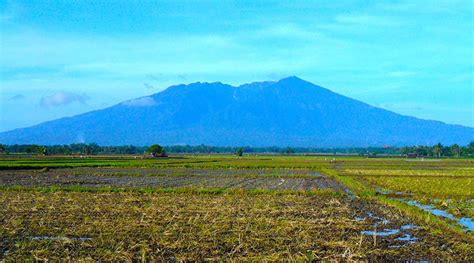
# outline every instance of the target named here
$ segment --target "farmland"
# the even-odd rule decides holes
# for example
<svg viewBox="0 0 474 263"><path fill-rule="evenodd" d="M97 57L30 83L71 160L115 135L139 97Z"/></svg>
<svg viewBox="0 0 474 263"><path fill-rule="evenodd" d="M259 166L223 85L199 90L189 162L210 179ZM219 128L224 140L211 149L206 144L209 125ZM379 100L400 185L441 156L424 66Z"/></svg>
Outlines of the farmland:
<svg viewBox="0 0 474 263"><path fill-rule="evenodd" d="M403 159L342 157L276 156L179 156L155 159L143 159L131 156L57 157L18 157L6 156L0 160L0 247L0 258L6 261L45 260L120 261L245 260L370 260L374 261L397 260L472 260L474 240L472 225L474 206L474 162L469 159Z"/></svg>

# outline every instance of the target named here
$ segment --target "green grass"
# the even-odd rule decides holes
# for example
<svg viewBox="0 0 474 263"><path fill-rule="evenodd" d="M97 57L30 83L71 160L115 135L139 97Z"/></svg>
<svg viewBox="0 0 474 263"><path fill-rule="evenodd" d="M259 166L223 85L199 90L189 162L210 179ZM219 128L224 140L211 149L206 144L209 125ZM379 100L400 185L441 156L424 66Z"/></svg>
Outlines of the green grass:
<svg viewBox="0 0 474 263"><path fill-rule="evenodd" d="M432 225L433 231L441 234L449 231L472 240L474 236L472 232L465 233L464 228L446 219L435 216L418 208L409 205L397 199L402 198L416 200L425 204L432 204L451 213L456 217L468 216L472 219L474 204L472 200L474 196L473 174L471 162L466 160L438 160L429 162L423 161L414 162L386 161L373 162L367 161L359 164L355 161L347 162L335 166L335 170L327 169L333 177L343 183L361 197L377 199L380 203L393 206L404 211L417 221ZM382 162L383 166L377 165ZM387 168L389 163L391 168Z"/></svg>
<svg viewBox="0 0 474 263"><path fill-rule="evenodd" d="M465 168L448 168L444 167L441 169L379 169L345 169L343 173L355 176L379 176L384 177L388 176L393 177L397 176L406 177L458 177L462 176L469 177L474 177L474 170L467 167Z"/></svg>
<svg viewBox="0 0 474 263"><path fill-rule="evenodd" d="M371 184L393 191L397 192L410 193L438 198L442 197L447 198L458 198L465 199L474 198L474 177L470 178L455 178L455 179L448 177L430 178L416 177L393 177L365 176L364 178Z"/></svg>

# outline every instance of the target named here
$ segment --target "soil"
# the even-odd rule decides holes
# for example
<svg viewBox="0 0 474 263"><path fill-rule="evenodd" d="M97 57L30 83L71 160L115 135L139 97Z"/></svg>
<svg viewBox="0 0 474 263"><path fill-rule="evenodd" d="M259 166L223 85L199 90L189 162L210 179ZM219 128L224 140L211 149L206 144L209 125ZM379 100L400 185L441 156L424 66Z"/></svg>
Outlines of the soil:
<svg viewBox="0 0 474 263"><path fill-rule="evenodd" d="M341 184L314 171L306 170L273 169L263 170L241 169L203 169L181 168L167 168L163 169L155 168L70 168L66 169L50 169L46 171L36 170L0 170L0 185L7 186L41 187L56 186L115 187L125 188L156 187L164 188L177 187L229 188L234 189L251 189L294 190L331 189L345 191L345 189Z"/></svg>

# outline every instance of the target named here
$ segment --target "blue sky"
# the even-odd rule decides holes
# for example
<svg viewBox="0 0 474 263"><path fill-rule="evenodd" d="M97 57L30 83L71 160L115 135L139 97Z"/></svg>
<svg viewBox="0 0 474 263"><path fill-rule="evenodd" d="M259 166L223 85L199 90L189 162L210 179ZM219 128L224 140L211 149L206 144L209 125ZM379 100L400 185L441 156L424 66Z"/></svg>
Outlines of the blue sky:
<svg viewBox="0 0 474 263"><path fill-rule="evenodd" d="M237 85L248 82L264 80L276 80L286 76L294 75L342 94L398 113L474 127L473 46L474 37L473 2L469 1L239 1L43 1L0 1L0 86L0 131L33 125L41 122L110 106L125 100L158 92L171 85L201 81L217 81Z"/></svg>

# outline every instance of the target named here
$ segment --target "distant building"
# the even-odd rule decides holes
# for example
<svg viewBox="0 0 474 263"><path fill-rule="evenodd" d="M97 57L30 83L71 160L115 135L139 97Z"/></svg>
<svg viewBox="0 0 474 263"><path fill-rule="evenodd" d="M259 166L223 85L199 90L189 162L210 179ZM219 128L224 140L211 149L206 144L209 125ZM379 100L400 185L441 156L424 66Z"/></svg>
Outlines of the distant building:
<svg viewBox="0 0 474 263"><path fill-rule="evenodd" d="M416 153L408 153L407 156L407 158L417 158L418 156L418 154Z"/></svg>

